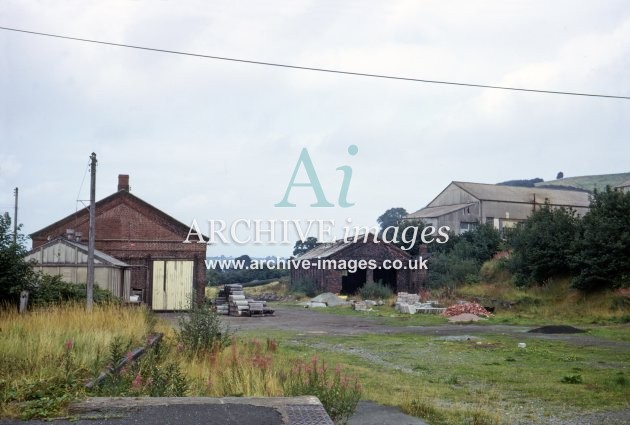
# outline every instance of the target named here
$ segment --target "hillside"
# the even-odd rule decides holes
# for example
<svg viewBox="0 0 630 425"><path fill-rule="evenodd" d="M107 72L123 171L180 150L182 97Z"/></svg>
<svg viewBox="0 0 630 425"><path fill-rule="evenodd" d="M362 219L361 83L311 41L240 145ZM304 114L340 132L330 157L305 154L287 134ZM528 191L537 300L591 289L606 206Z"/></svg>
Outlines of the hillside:
<svg viewBox="0 0 630 425"><path fill-rule="evenodd" d="M569 177L558 180L554 180L536 183L535 186L569 186L584 189L592 192L595 189L604 190L607 185L614 187L622 183L627 180L630 180L630 172L625 173L585 176Z"/></svg>

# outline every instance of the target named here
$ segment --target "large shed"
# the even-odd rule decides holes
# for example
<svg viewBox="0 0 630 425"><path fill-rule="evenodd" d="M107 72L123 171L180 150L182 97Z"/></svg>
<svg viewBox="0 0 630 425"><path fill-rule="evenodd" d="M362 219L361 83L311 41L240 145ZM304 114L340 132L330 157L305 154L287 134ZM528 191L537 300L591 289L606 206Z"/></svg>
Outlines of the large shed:
<svg viewBox="0 0 630 425"><path fill-rule="evenodd" d="M521 187L453 181L425 207L407 216L406 220L421 220L436 227L448 226L450 230L457 234L470 230L481 224L489 223L499 230L513 226L527 219L532 213L547 203L552 207L562 207L575 210L578 215L583 215L588 211L590 204L590 193L585 191L536 187Z"/></svg>
<svg viewBox="0 0 630 425"><path fill-rule="evenodd" d="M139 295L141 300L155 310L180 310L189 308L194 292L198 300L202 300L204 296L206 265L205 267L206 244L196 243L183 243L189 233L189 226L179 221L131 193L128 175L118 175L118 191L96 202L96 217L95 248L104 253L127 264L131 271L130 285L132 294ZM83 209L31 234L33 250L58 237L71 238L80 243L87 241L89 217L88 209Z"/></svg>
<svg viewBox="0 0 630 425"><path fill-rule="evenodd" d="M345 241L341 240L330 243L321 243L309 251L297 258L299 267L294 267L291 271L291 280L295 282L302 280L312 281L319 292L329 292L345 294L354 294L366 283L379 281L388 286L395 292L403 291L413 293L419 292L426 278L426 271L409 267L411 261L415 259L397 246L393 244L380 241L375 243L372 234L366 241L362 237L357 240ZM370 261L374 261L375 268L365 267L352 270L347 267L351 260L356 267L359 261ZM401 267L397 269L391 267L396 259L400 262ZM302 261L309 261L308 267L303 267ZM341 263L346 267L338 267Z"/></svg>
<svg viewBox="0 0 630 425"><path fill-rule="evenodd" d="M87 271L88 249L87 245L59 237L31 250L24 259L28 261L35 260L34 270L53 276L60 275L64 281L76 284L87 283ZM94 282L100 288L108 290L114 295L126 301L130 300L130 280L131 270L127 264L96 249L94 255Z"/></svg>

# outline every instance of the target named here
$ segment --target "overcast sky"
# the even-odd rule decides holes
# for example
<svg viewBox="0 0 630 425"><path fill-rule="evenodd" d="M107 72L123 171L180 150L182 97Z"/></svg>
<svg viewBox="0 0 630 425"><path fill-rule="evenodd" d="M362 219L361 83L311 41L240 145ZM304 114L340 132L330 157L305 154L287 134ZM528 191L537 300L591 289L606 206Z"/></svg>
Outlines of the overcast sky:
<svg viewBox="0 0 630 425"><path fill-rule="evenodd" d="M335 219L340 227L348 216L357 224L372 225L388 207L405 207L410 213L424 206L452 180L492 183L511 179L540 177L551 181L559 170L567 176L630 172L630 101L503 91L335 75L164 54L0 31L0 210L12 211L14 186L20 187L20 221L29 234L75 211L77 198L88 199L89 176L82 185L90 152L98 153L97 200L115 191L118 173L131 174L131 192L182 221L217 219ZM627 0L611 1L393 1L272 1L58 1L0 0L0 26L203 54L427 79L630 96L630 8ZM308 188L295 188L290 199L298 208L274 208L282 198L302 148L307 148L332 208L310 208L314 195ZM291 246L229 246L209 246L208 255L290 255ZM341 209L337 204L343 165L353 167L348 199L355 206ZM355 157L347 153L351 143L360 149Z"/></svg>

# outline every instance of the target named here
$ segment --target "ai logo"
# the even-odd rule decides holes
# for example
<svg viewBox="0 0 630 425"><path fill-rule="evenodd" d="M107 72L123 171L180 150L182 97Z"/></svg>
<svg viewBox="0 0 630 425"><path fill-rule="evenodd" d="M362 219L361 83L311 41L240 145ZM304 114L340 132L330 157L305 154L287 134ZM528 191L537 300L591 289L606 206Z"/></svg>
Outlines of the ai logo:
<svg viewBox="0 0 630 425"><path fill-rule="evenodd" d="M292 188L295 187L311 187L318 202L311 204L311 207L334 207L335 205L329 202L326 198L322 187L309 154L307 148L303 148L299 157L283 199L274 205L276 207L296 207L296 204L290 203L288 199ZM338 203L340 207L345 208L355 205L347 201L347 197L352 176L352 167L345 165L335 169L343 172L343 179L339 193ZM298 183L294 182L301 167L303 167L308 178L308 182ZM358 148L355 144L348 147L348 152L352 157L358 153Z"/></svg>

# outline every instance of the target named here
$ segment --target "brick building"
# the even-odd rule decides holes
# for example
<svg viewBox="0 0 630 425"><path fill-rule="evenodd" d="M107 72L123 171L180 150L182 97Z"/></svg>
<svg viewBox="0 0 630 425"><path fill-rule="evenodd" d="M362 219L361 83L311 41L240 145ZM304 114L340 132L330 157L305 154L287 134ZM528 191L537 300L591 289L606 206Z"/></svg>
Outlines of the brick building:
<svg viewBox="0 0 630 425"><path fill-rule="evenodd" d="M310 261L310 267L306 268L300 267L291 269L291 278L293 282L303 279L312 281L315 285L318 292L329 292L345 294L353 294L366 283L379 281L388 286L395 292L403 291L411 293L418 293L426 279L426 270L415 270L408 267L413 257L392 243L374 242L373 237L369 237L365 243L361 237L357 242L352 241L346 242L342 240L331 243L321 243L296 259L301 261L306 260ZM337 267L332 268L325 264L325 260L334 261L336 265L343 261L347 265L350 260L354 262L374 260L376 266L375 270L367 267L354 271ZM404 268L399 270L383 268L383 262L387 260L390 265L392 261L399 260Z"/></svg>
<svg viewBox="0 0 630 425"><path fill-rule="evenodd" d="M187 244L181 242L187 238L189 227L134 195L130 191L128 175L119 175L117 191L111 195L96 202L96 223L95 248L127 264L131 271L131 292L140 295L142 301L149 305L154 310L177 310L187 308L194 290L199 300L204 297L206 244L191 243ZM34 249L60 236L73 239L78 242L87 241L89 218L88 209L82 209L30 235Z"/></svg>

